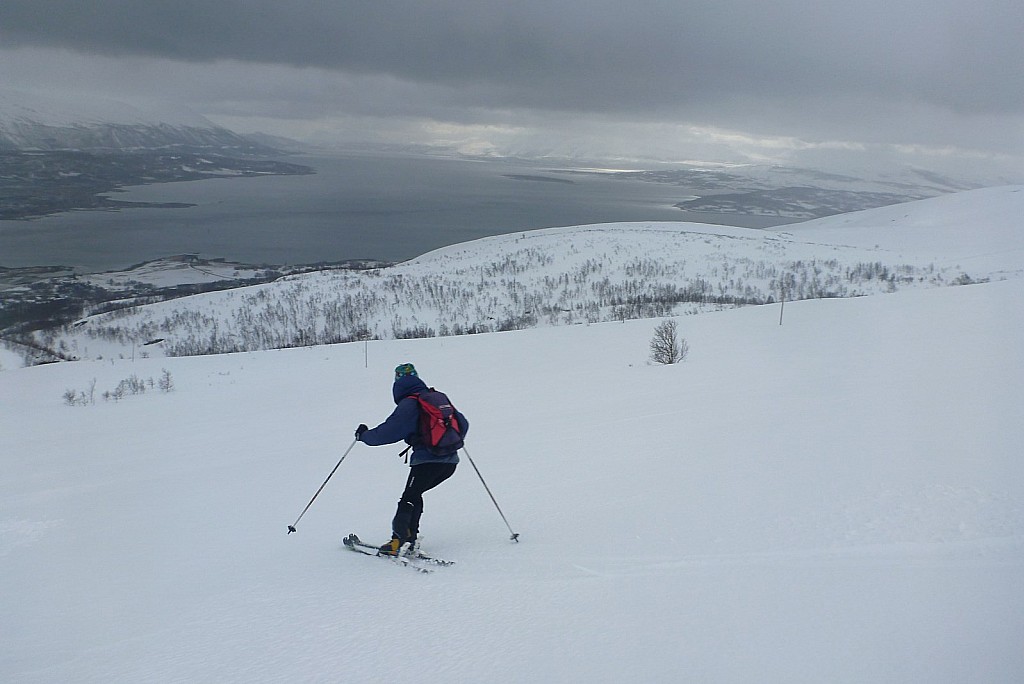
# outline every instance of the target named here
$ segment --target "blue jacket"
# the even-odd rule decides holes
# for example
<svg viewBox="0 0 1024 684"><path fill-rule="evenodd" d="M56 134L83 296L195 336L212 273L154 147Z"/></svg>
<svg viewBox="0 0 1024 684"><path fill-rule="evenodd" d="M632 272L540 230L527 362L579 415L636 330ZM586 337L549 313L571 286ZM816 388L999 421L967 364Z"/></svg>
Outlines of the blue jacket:
<svg viewBox="0 0 1024 684"><path fill-rule="evenodd" d="M457 452L440 456L434 454L417 439L418 425L420 410L417 400L410 395L419 393L428 389L427 385L416 376L407 375L394 380L393 395L396 407L390 416L381 424L364 432L359 440L368 445L376 446L396 443L403 440L414 447L409 461L412 466L424 463L448 463L457 464L459 460ZM462 428L463 438L468 433L469 425L464 415L456 409L455 416Z"/></svg>

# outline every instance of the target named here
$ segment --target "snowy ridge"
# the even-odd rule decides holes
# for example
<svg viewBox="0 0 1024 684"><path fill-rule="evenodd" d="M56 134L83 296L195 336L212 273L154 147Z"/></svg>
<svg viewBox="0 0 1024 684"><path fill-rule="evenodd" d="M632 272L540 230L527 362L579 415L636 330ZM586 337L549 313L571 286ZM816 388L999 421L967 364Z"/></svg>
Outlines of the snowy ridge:
<svg viewBox="0 0 1024 684"><path fill-rule="evenodd" d="M787 228L797 239L813 239L863 247L882 245L889 250L960 262L986 271L1015 270L1024 260L1024 186L1006 186L946 195L924 200L794 224Z"/></svg>
<svg viewBox="0 0 1024 684"><path fill-rule="evenodd" d="M1024 235L1018 220L1024 213L1024 194L1018 186L973 191L789 226L771 231L682 223L629 223L557 228L492 237L440 249L394 267L363 272L325 271L286 278L270 284L202 295L91 317L41 342L83 358L125 356L132 348L159 337L166 342L146 353L184 355L264 349L359 340L440 336L696 313L735 306L779 302L784 289L787 300L858 296L1022 276L1024 272Z"/></svg>
<svg viewBox="0 0 1024 684"><path fill-rule="evenodd" d="M161 148L169 145L222 148L254 148L258 146L194 113L175 106L162 105L159 114L124 103L88 96L78 96L73 101L8 90L0 92L0 149L49 150L77 150L106 149L131 150Z"/></svg>
<svg viewBox="0 0 1024 684"><path fill-rule="evenodd" d="M89 124L162 125L181 127L214 128L214 124L204 117L179 107L162 106L159 114L123 102L85 95L80 95L71 100L21 91L3 90L0 94L0 127L8 126L13 122L30 122L47 126L66 127Z"/></svg>

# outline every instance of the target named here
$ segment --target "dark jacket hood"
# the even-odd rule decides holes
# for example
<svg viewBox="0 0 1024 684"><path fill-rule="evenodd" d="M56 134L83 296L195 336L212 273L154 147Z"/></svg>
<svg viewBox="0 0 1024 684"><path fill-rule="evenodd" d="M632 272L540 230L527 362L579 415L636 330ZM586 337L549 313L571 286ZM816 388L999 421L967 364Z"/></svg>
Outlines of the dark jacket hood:
<svg viewBox="0 0 1024 684"><path fill-rule="evenodd" d="M407 375L395 380L393 387L393 397L396 405L403 399L413 394L422 392L428 389L427 385L417 376Z"/></svg>

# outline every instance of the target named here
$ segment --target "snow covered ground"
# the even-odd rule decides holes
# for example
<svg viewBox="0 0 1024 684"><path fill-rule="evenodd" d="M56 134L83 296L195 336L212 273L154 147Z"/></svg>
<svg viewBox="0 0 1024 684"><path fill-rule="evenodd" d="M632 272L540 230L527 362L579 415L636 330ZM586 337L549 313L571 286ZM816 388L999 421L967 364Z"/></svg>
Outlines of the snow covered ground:
<svg viewBox="0 0 1024 684"><path fill-rule="evenodd" d="M269 269L225 261L201 260L191 255L183 255L154 260L139 265L125 271L87 274L77 277L80 282L112 289L129 289L139 284L157 287L171 287L179 285L213 283L228 280L247 280L259 277Z"/></svg>
<svg viewBox="0 0 1024 684"><path fill-rule="evenodd" d="M69 363L3 372L0 384L0 506L0 680L11 682L560 681L1013 682L1024 678L1024 443L1021 279L989 284L789 304L781 327L776 306L752 307L680 319L692 352L685 364L648 366L647 344L656 321L636 321L435 339L387 341L219 356ZM406 473L395 448L356 446L291 536L285 532L348 445L357 423L379 421L389 412L391 368L413 360L426 380L448 391L473 422L468 448L522 542L515 544L468 463L428 498L423 530L427 549L459 564L427 576L344 551L339 541L348 531L382 542ZM159 379L166 368L176 387L83 406L65 406L65 389L110 389L129 376Z"/></svg>
<svg viewBox="0 0 1024 684"><path fill-rule="evenodd" d="M787 302L781 327L778 304L676 318L691 350L686 363L655 367L646 360L656 318L416 340L390 340L200 357L117 359L58 364L0 372L0 682L626 682L1018 682L1024 680L1024 436L1019 410L1024 404L1024 281L1012 234L991 249L966 239L938 246L933 228L912 239L913 225L899 222L907 251L947 260L973 254L1006 280L866 297ZM448 392L473 425L466 445L521 541L515 544L467 460L452 479L426 495L425 550L459 563L426 576L342 549L345 533L383 542L407 471L394 448L356 445L291 536L286 531L351 442L355 425L380 421L390 412L392 367L414 362L426 381ZM832 227L829 242L873 249L871 226ZM132 378L147 390L115 401L100 398ZM96 400L68 406L67 393ZM806 223L807 243L822 238Z"/></svg>

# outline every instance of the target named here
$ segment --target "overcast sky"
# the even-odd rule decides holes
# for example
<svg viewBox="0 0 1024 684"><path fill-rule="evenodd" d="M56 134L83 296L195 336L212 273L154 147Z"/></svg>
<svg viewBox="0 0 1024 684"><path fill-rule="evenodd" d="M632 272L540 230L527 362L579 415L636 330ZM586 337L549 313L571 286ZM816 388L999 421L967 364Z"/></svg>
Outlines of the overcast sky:
<svg viewBox="0 0 1024 684"><path fill-rule="evenodd" d="M144 106L156 99L177 103L241 132L261 131L311 140L444 143L469 151L574 152L611 157L657 157L667 159L817 161L875 159L1024 170L1024 3L1019 0L674 0L418 0L4 0L0 5L0 87L54 94L88 91Z"/></svg>

